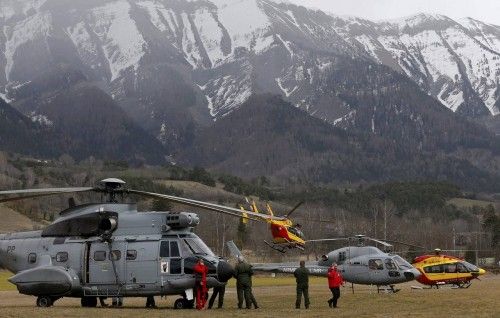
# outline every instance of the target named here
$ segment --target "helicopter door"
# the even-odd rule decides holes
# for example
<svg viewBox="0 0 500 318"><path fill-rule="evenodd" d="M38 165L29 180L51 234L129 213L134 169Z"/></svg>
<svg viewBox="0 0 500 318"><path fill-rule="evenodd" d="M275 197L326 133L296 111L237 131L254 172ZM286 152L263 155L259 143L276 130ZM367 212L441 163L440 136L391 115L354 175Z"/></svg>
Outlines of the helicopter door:
<svg viewBox="0 0 500 318"><path fill-rule="evenodd" d="M127 284L155 284L158 280L158 265L158 241L141 241L139 242L129 242L127 248L126 254L127 274Z"/></svg>
<svg viewBox="0 0 500 318"><path fill-rule="evenodd" d="M93 242L90 247L88 255L88 282L91 284L118 284L123 282L125 277L124 257L126 252L126 242L113 242L111 248L107 243Z"/></svg>
<svg viewBox="0 0 500 318"><path fill-rule="evenodd" d="M183 273L183 268L182 259L180 253L179 242L176 240L166 240L160 242L160 252L159 250L160 258L160 264L159 271L160 275L178 275Z"/></svg>
<svg viewBox="0 0 500 318"><path fill-rule="evenodd" d="M375 282L375 284L379 282L381 283L387 280L388 278L387 273L384 269L384 264L382 260L383 259L371 259L368 261L368 265L371 281Z"/></svg>

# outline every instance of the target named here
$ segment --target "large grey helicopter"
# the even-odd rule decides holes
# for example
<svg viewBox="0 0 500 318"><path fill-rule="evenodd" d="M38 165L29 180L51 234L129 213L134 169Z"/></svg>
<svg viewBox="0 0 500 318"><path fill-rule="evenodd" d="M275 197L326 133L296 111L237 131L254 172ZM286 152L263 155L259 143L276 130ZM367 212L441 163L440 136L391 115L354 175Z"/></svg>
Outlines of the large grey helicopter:
<svg viewBox="0 0 500 318"><path fill-rule="evenodd" d="M395 292L399 291L394 288L395 284L407 282L416 279L420 276L420 272L400 256L395 254L385 252L374 246L368 246L364 244L366 240L374 241L384 246L385 250L393 247L387 242L367 237L363 235L356 235L355 237L312 240L307 241L307 245L314 242L337 241L345 240L350 242L353 240L357 241L357 245L351 245L334 250L322 256L318 261L312 262L306 262L306 266L309 270L311 275L318 276L327 276L328 270L334 262L338 264L338 268L342 275L345 281L352 283L352 287L354 291L354 284L371 285L377 286L377 292L383 286L388 286L390 291ZM270 263L254 264L252 268L256 271L278 273L293 273L299 266L298 262L293 263ZM234 243L228 242L228 248L234 256L242 256Z"/></svg>
<svg viewBox="0 0 500 318"><path fill-rule="evenodd" d="M192 307L195 280L193 267L199 258L203 259L208 268L207 287L211 288L225 283L232 277L233 269L228 263L216 256L192 230L200 223L197 214L185 212L146 212L138 213L136 204L116 203L120 195L133 194L168 200L186 205L239 216L240 210L204 202L155 193L126 189L124 181L112 178L103 180L98 187L36 189L24 190L0 191L0 203L25 199L72 193L97 192L105 195L107 199L105 203L74 205L59 213L59 217L43 230L5 234L0 235L0 265L16 274L8 280L16 286L21 294L37 296L36 304L40 307L49 307L62 297L80 297L82 307L96 307L98 297L136 297L160 295L182 295L174 303L175 308Z"/></svg>

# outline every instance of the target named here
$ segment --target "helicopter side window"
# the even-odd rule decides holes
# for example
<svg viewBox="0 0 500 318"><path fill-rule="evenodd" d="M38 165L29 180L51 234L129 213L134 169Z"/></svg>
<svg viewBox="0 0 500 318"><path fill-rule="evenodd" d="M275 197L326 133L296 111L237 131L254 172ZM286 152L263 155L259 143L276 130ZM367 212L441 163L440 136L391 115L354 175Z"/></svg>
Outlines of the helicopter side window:
<svg viewBox="0 0 500 318"><path fill-rule="evenodd" d="M104 251L95 251L94 254L94 261L105 261L106 259L106 252Z"/></svg>
<svg viewBox="0 0 500 318"><path fill-rule="evenodd" d="M369 265L369 269L376 270L383 270L383 263L381 259L370 259L368 265Z"/></svg>
<svg viewBox="0 0 500 318"><path fill-rule="evenodd" d="M30 253L28 256L28 263L32 263L30 264L36 263L37 256L36 253Z"/></svg>
<svg viewBox="0 0 500 318"><path fill-rule="evenodd" d="M342 262L346 260L346 253L344 250L343 252L339 252L338 258L338 262Z"/></svg>
<svg viewBox="0 0 500 318"><path fill-rule="evenodd" d="M68 253L66 252L58 252L56 255L56 262L61 262L59 263L67 262L68 260Z"/></svg>
<svg viewBox="0 0 500 318"><path fill-rule="evenodd" d="M392 259L387 259L385 260L386 268L389 270L397 270L397 267L395 263Z"/></svg>
<svg viewBox="0 0 500 318"><path fill-rule="evenodd" d="M170 257L180 257L179 246L177 241L170 241Z"/></svg>
<svg viewBox="0 0 500 318"><path fill-rule="evenodd" d="M424 272L429 273L441 273L445 270L439 265L433 265L435 266L430 266L424 267Z"/></svg>
<svg viewBox="0 0 500 318"><path fill-rule="evenodd" d="M162 241L160 247L160 257L164 258L166 257L170 257L170 246L169 241Z"/></svg>
<svg viewBox="0 0 500 318"><path fill-rule="evenodd" d="M170 262L170 274L181 274L182 272L182 259L178 258L176 259L171 259Z"/></svg>
<svg viewBox="0 0 500 318"><path fill-rule="evenodd" d="M457 271L457 269L456 264L446 264L445 267L445 273L456 273Z"/></svg>
<svg viewBox="0 0 500 318"><path fill-rule="evenodd" d="M121 251L119 250L113 250L113 252L112 250L110 254L109 252L109 259L115 261L117 261L121 259Z"/></svg>
<svg viewBox="0 0 500 318"><path fill-rule="evenodd" d="M127 250L126 255L126 260L135 260L137 257L137 251L135 250Z"/></svg>

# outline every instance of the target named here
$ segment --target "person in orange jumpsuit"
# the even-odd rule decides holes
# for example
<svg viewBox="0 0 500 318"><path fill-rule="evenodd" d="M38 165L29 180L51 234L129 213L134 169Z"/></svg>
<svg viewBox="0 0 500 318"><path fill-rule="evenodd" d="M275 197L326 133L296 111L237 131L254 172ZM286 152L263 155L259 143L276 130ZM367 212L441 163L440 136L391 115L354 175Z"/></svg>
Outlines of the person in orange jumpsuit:
<svg viewBox="0 0 500 318"><path fill-rule="evenodd" d="M196 302L196 309L200 310L204 309L207 301L208 288L207 287L207 278L208 268L204 263L202 259L199 259L197 263L193 268L195 275L195 280Z"/></svg>
<svg viewBox="0 0 500 318"><path fill-rule="evenodd" d="M328 273L328 281L329 287L332 293L332 298L328 300L329 307L337 308L337 301L340 297L340 286L344 284L344 281L342 275L338 272L336 263L333 263L331 267L329 268Z"/></svg>

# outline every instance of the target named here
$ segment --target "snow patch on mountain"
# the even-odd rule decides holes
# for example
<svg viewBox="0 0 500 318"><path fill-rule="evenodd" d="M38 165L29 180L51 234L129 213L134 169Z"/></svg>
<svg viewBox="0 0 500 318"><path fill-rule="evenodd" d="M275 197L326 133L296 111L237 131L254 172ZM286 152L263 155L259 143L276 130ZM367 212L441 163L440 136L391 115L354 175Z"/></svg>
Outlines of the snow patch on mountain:
<svg viewBox="0 0 500 318"><path fill-rule="evenodd" d="M45 42L52 28L52 17L50 13L46 12L42 13L37 13L25 19L21 20L11 27L9 26L5 26L3 31L7 39L5 46L5 54L6 61L5 74L7 80L10 80L10 73L15 62L14 57L17 49L23 44L38 38L43 40Z"/></svg>
<svg viewBox="0 0 500 318"><path fill-rule="evenodd" d="M174 30L173 26L168 22L169 14L165 7L159 3L152 1L140 1L136 3L140 7L146 9L154 26L160 31L163 32L169 30ZM166 20L167 24L164 23Z"/></svg>
<svg viewBox="0 0 500 318"><path fill-rule="evenodd" d="M206 8L201 8L203 9L198 10L194 16L193 20L201 39L206 52L213 66L218 64L225 58L224 54L222 50L222 42L223 34L221 28L217 22L214 18L213 13Z"/></svg>
<svg viewBox="0 0 500 318"><path fill-rule="evenodd" d="M298 87L299 86L295 86L291 89L288 89L284 87L282 82L281 78L275 78L275 80L281 90L285 95L287 97L288 97L295 92Z"/></svg>
<svg viewBox="0 0 500 318"><path fill-rule="evenodd" d="M94 33L99 37L103 44L104 52L111 71L111 82L119 77L121 72L130 67L132 67L136 70L141 59L144 55L147 48L147 44L136 26L134 21L130 16L129 12L131 8L129 3L124 1L115 1L92 10L92 14L95 24L92 25Z"/></svg>
<svg viewBox="0 0 500 318"><path fill-rule="evenodd" d="M218 7L218 15L220 22L224 25L230 36L233 50L237 47L245 47L249 49L252 39L256 39L265 36L268 29L271 25L271 23L268 17L261 9L261 1L257 0L209 0Z"/></svg>
<svg viewBox="0 0 500 318"><path fill-rule="evenodd" d="M48 0L2 0L0 3L0 20L8 20L14 16L20 14L26 15L32 10L36 11Z"/></svg>
<svg viewBox="0 0 500 318"><path fill-rule="evenodd" d="M31 112L29 115L29 118L33 121L31 122L37 123L43 126L48 127L52 127L54 124L48 117L42 114L36 114L35 112Z"/></svg>

